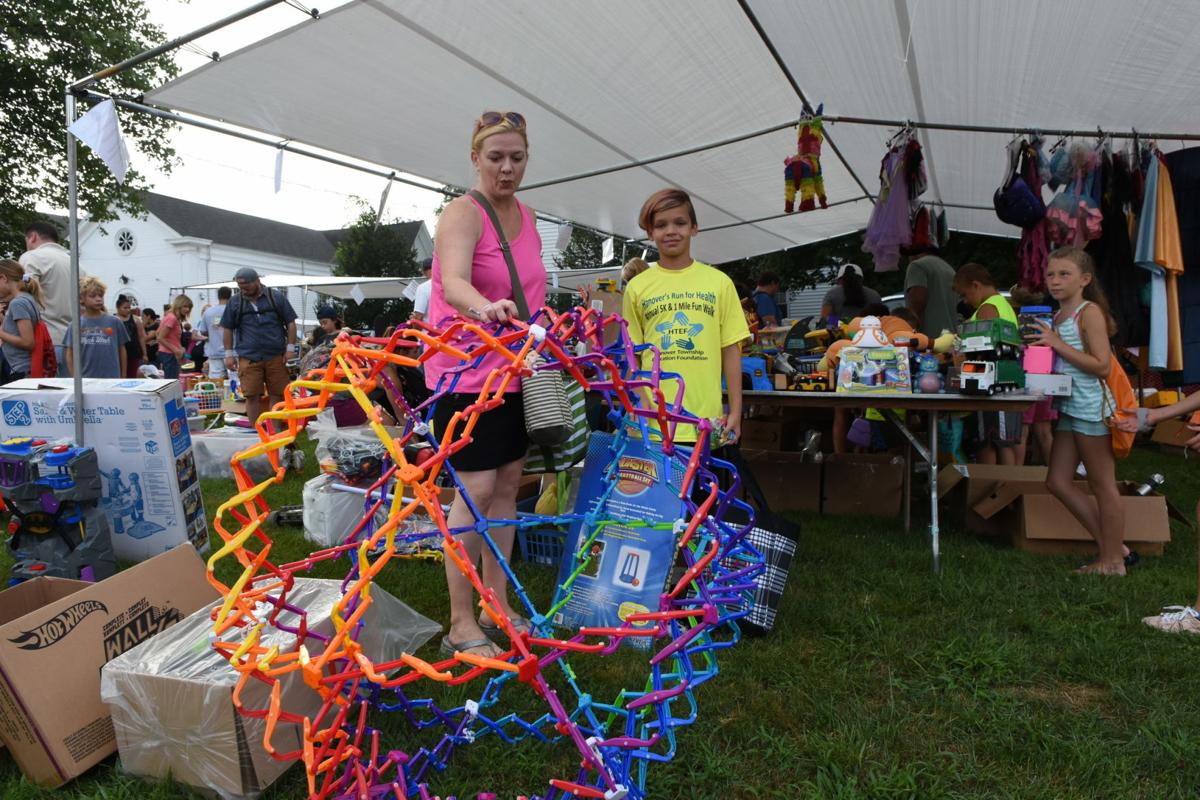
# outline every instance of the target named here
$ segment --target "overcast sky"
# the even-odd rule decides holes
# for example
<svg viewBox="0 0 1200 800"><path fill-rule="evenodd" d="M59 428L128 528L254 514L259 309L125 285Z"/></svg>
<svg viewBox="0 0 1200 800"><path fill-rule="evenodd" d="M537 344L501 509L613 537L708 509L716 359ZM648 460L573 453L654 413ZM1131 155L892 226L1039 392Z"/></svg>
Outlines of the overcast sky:
<svg viewBox="0 0 1200 800"><path fill-rule="evenodd" d="M134 166L146 175L159 193L218 207L318 229L338 228L347 225L356 215L353 197L361 197L377 207L386 180L285 152L282 189L277 195L274 190L275 149L186 126L172 135L172 142L182 163L168 176L150 168L149 162L131 147ZM249 6L252 0L194 0L190 4L174 0L145 0L153 21L163 27L168 38L175 38ZM198 47L225 55L273 33L304 21L304 15L296 8L282 4L197 40ZM433 233L434 211L442 200L439 194L394 183L384 214L401 219L423 219ZM209 60L187 49L176 51L176 61L185 72L198 68ZM304 5L315 5L323 11L342 5L341 0L319 2L304 0Z"/></svg>

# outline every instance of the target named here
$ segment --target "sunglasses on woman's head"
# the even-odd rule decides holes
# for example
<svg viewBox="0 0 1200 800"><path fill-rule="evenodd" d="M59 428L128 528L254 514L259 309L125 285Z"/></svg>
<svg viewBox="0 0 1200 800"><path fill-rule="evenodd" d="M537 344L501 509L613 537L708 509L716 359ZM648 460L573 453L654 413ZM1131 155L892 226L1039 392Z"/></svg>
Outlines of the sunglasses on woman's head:
<svg viewBox="0 0 1200 800"><path fill-rule="evenodd" d="M508 121L515 129L524 129L526 125L525 118L521 114L511 111L506 112L490 111L486 111L479 117L478 124L480 128L495 126L499 124L503 121Z"/></svg>

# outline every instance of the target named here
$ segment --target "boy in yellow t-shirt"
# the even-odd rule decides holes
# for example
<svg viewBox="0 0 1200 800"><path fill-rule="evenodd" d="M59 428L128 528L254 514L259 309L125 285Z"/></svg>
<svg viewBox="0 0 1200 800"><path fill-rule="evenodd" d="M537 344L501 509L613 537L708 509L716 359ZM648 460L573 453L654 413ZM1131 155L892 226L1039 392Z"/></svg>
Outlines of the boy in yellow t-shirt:
<svg viewBox="0 0 1200 800"><path fill-rule="evenodd" d="M660 350L661 371L680 374L684 383L683 409L700 419L722 419L726 443L736 440L740 434L742 404L740 343L751 336L732 280L717 269L692 259L689 244L699 231L695 212L688 194L679 189L664 189L652 195L642 207L638 223L653 241L660 255L658 263L632 279L625 290L622 310L634 344L650 343ZM695 426L680 424L676 429L676 440L686 444L696 440ZM678 380L668 380L661 387L668 403L678 397ZM721 379L723 374L728 391L728 415L723 412ZM642 356L643 369L652 369L652 354L646 350Z"/></svg>

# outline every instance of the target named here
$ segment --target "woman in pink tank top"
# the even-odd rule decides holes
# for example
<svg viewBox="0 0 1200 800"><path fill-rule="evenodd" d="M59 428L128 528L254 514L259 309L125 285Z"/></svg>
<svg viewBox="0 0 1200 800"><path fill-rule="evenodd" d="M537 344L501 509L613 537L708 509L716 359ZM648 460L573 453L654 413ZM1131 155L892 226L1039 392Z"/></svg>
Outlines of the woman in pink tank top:
<svg viewBox="0 0 1200 800"><path fill-rule="evenodd" d="M500 236L481 205L469 195L450 201L441 216L437 227L428 320L438 327L455 315L488 323L503 322L518 315L512 281L500 244ZM524 117L514 112L486 112L475 122L470 157L479 177L474 188L490 202L509 245L523 292L532 314L545 304L546 273L541 260L541 244L533 212L514 197L525 172L528 148ZM451 464L483 518L514 519L516 495L527 447L519 380L510 383L502 406L481 415L472 433L472 443L451 457ZM445 562L451 609L450 631L442 640L443 653L462 651L491 657L503 651L489 636L502 641L504 636L489 619L479 620L473 586L450 559ZM438 399L433 420L439 436L454 414L474 402L492 370L507 363L501 356L489 355L478 365L460 373L452 391ZM528 630L529 623L509 606L506 576L490 549L483 549L481 537L472 533L459 537L474 565L479 563L482 550L482 580L494 592L518 631ZM432 390L449 389L454 369L463 365L454 358L438 353L425 362L426 384ZM447 519L451 529L473 525L476 520L460 494L455 499ZM505 559L510 556L516 532L510 527L489 531Z"/></svg>

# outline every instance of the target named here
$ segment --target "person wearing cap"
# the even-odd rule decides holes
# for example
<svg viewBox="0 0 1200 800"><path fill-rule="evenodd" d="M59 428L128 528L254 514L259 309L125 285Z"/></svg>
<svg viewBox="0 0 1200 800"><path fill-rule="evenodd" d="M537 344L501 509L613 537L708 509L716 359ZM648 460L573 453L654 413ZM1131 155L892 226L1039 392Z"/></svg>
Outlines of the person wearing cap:
<svg viewBox="0 0 1200 800"><path fill-rule="evenodd" d="M428 313L432 290L432 258L425 258L420 265L424 281L417 287L414 299L414 307L410 318L414 320L424 320Z"/></svg>
<svg viewBox="0 0 1200 800"><path fill-rule="evenodd" d="M287 351L296 345L296 313L285 295L278 290L263 287L257 272L244 266L234 275L239 291L226 306L220 321L224 343L226 369L237 373L246 402L247 415L253 425L263 410L261 395L265 389L269 399L268 409L281 401L289 379L286 363Z"/></svg>
<svg viewBox="0 0 1200 800"><path fill-rule="evenodd" d="M751 298L758 316L761 328L776 328L784 317L775 299L781 284L780 278L774 272L765 272L757 279L757 286Z"/></svg>
<svg viewBox="0 0 1200 800"><path fill-rule="evenodd" d="M852 263L846 263L839 268L836 278L836 285L826 293L822 301L821 315L824 320L846 320L862 316L866 307L874 303L881 303L882 299L879 293L863 284L863 273L861 267Z"/></svg>
<svg viewBox="0 0 1200 800"><path fill-rule="evenodd" d="M308 344L311 348L332 343L338 335L344 324L337 312L332 306L326 305L317 309L318 326L311 331Z"/></svg>

